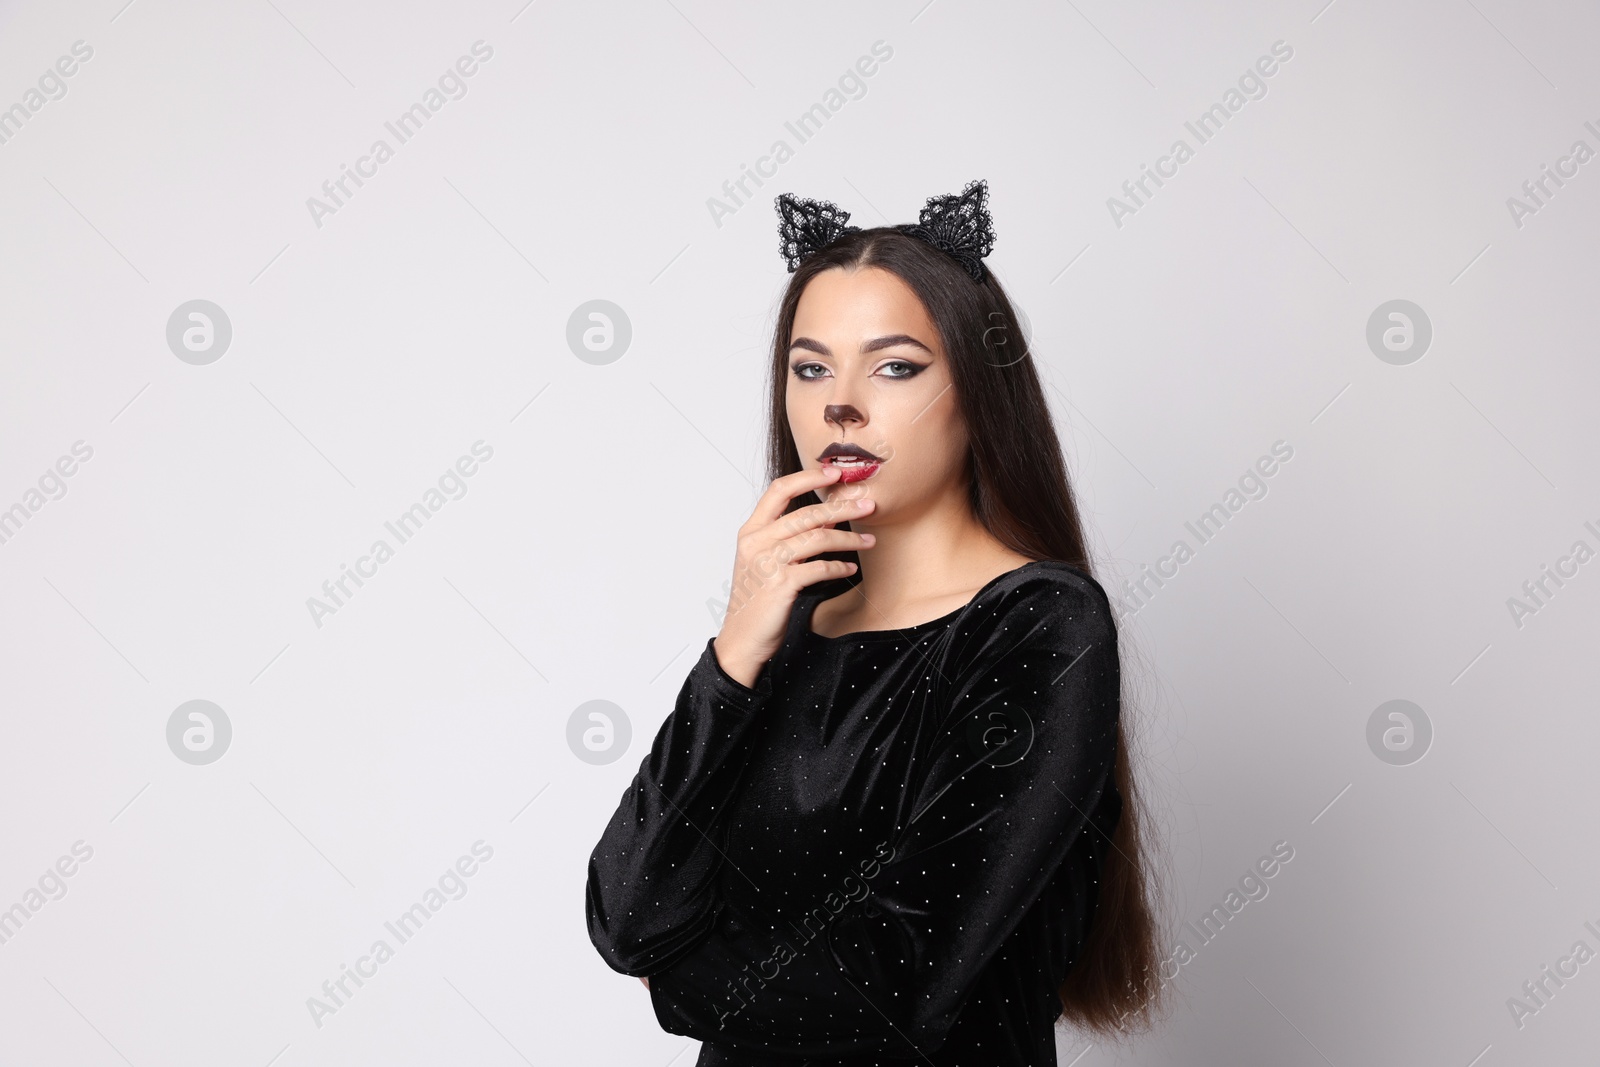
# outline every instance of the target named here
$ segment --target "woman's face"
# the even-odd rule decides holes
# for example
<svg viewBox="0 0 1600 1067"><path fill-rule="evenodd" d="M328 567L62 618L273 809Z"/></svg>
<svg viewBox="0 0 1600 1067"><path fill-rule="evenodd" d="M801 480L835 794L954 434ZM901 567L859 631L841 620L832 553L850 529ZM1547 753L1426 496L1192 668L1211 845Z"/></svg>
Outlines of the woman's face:
<svg viewBox="0 0 1600 1067"><path fill-rule="evenodd" d="M892 517L906 517L963 482L967 437L957 411L948 360L931 318L917 296L898 276L881 268L832 268L810 280L798 301L788 356L787 411L790 428L804 468L815 469L835 460L824 453L834 443L862 448L879 460L852 467L838 463L844 473L838 483L817 491L826 500L844 484L851 485L850 495L872 496L878 506L868 520L852 522L852 529L866 528Z"/></svg>

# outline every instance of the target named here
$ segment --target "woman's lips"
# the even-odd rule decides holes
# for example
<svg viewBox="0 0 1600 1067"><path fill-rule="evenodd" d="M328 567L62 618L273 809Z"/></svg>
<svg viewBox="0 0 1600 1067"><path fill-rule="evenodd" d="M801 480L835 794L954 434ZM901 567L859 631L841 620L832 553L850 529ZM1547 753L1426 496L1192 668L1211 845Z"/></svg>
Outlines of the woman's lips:
<svg viewBox="0 0 1600 1067"><path fill-rule="evenodd" d="M822 461L823 466L834 466L840 471L839 484L846 484L860 481L872 476L882 463L875 461L837 462L837 458L830 458Z"/></svg>

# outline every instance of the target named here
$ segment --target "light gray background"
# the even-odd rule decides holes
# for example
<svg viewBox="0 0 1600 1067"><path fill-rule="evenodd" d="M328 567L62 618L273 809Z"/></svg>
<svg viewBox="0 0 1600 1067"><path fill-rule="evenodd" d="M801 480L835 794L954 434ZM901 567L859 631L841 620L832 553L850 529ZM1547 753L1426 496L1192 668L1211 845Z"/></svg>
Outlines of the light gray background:
<svg viewBox="0 0 1600 1067"><path fill-rule="evenodd" d="M0 108L15 104L80 39L94 54L1 148L0 508L12 508L78 440L94 454L0 546L1 908L12 908L78 840L94 852L0 949L0 1061L19 1064L692 1063L696 1044L658 1030L642 986L605 968L583 929L584 862L716 618L736 531L760 489L765 354L783 273L771 201L781 191L835 200L864 225L912 220L925 198L987 177L999 240L990 261L1028 317L1108 590L1154 563L1280 439L1294 455L1141 609L1124 614L1148 779L1167 852L1173 927L1206 913L1277 840L1296 856L1178 975L1176 1010L1159 1035L1119 1051L1063 1033L1062 1063L1491 1065L1576 1062L1595 1048L1600 962L1590 962L1520 1028L1506 1002L1600 924L1595 825L1595 645L1600 563L1589 562L1519 627L1506 603L1581 540L1600 548L1593 325L1600 161L1589 162L1519 227L1506 201L1600 125L1599 15L1583 3L1423 2L961 4L491 3L314 4L303 0L110 0L0 6ZM338 212L315 225L306 204L479 39L494 55ZM315 625L306 604L481 439L494 455L336 614ZM494 856L320 1028L306 1005L480 839ZM1279 41L1294 55L1137 213L1116 225L1107 204ZM1368 717L1396 698L1422 707L1435 732L1425 759L1394 767L1367 747ZM1392 366L1367 346L1368 316L1395 298L1424 308L1435 335L1421 360ZM180 361L165 342L169 315L196 298L225 309L232 346L208 366ZM620 360L593 366L566 345L568 316L596 298L623 308L634 336ZM233 727L222 758L192 766L167 747L168 718L188 700L214 701ZM628 750L598 766L568 747L573 713L589 700L614 701L633 728ZM784 130L879 40L894 53L808 144ZM795 156L719 227L705 202L782 137Z"/></svg>

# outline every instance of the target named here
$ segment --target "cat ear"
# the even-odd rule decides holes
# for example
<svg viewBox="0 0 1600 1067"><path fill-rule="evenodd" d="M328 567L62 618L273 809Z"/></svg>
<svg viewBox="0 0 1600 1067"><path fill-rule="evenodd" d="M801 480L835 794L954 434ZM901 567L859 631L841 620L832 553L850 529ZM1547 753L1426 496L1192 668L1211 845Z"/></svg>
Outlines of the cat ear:
<svg viewBox="0 0 1600 1067"><path fill-rule="evenodd" d="M775 207L779 217L780 251L789 272L794 272L802 261L845 233L860 231L859 227L846 225L851 215L830 202L803 198L785 192L776 198Z"/></svg>
<svg viewBox="0 0 1600 1067"><path fill-rule="evenodd" d="M984 260L992 249L996 239L992 218L987 207L988 188L985 180L979 179L968 183L960 194L930 197L921 212L917 226L902 227L903 231L927 241L955 258L974 279L981 282L985 275Z"/></svg>

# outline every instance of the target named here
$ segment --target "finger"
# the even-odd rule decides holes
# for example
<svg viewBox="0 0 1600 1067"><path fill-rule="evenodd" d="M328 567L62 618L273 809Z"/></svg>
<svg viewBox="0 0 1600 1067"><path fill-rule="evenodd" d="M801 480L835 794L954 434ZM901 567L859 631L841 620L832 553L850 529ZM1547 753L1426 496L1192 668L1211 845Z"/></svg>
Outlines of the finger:
<svg viewBox="0 0 1600 1067"><path fill-rule="evenodd" d="M754 562L750 580L766 585L770 581L775 589L798 579L797 568L814 557L824 553L857 551L871 548L873 544L868 535L847 531L824 529L802 534L776 543Z"/></svg>
<svg viewBox="0 0 1600 1067"><path fill-rule="evenodd" d="M850 561L836 560L818 560L794 565L795 578L802 587L826 580L847 576L857 571L857 565Z"/></svg>
<svg viewBox="0 0 1600 1067"><path fill-rule="evenodd" d="M806 531L784 539L775 546L774 551L788 563L804 560L823 552L859 550L872 547L876 540L873 534L830 528L820 528Z"/></svg>
<svg viewBox="0 0 1600 1067"><path fill-rule="evenodd" d="M735 583L730 602L749 603L760 589L799 589L812 582L851 573L854 568L833 569L820 573L804 570L812 563L850 563L854 561L829 560L815 561L809 558L827 552L863 551L872 548L876 540L874 535L853 531L825 528L809 531L793 537L777 541L752 558ZM730 607L730 615L737 609Z"/></svg>
<svg viewBox="0 0 1600 1067"><path fill-rule="evenodd" d="M783 515L772 527L780 540L821 527L830 527L838 523L868 517L875 509L875 502L869 497L861 496L847 497L837 496L818 504L806 506Z"/></svg>
<svg viewBox="0 0 1600 1067"><path fill-rule="evenodd" d="M830 464L817 468L805 469L774 479L759 499L751 515L750 524L758 527L768 525L781 516L792 499L806 492L837 482L839 470Z"/></svg>

